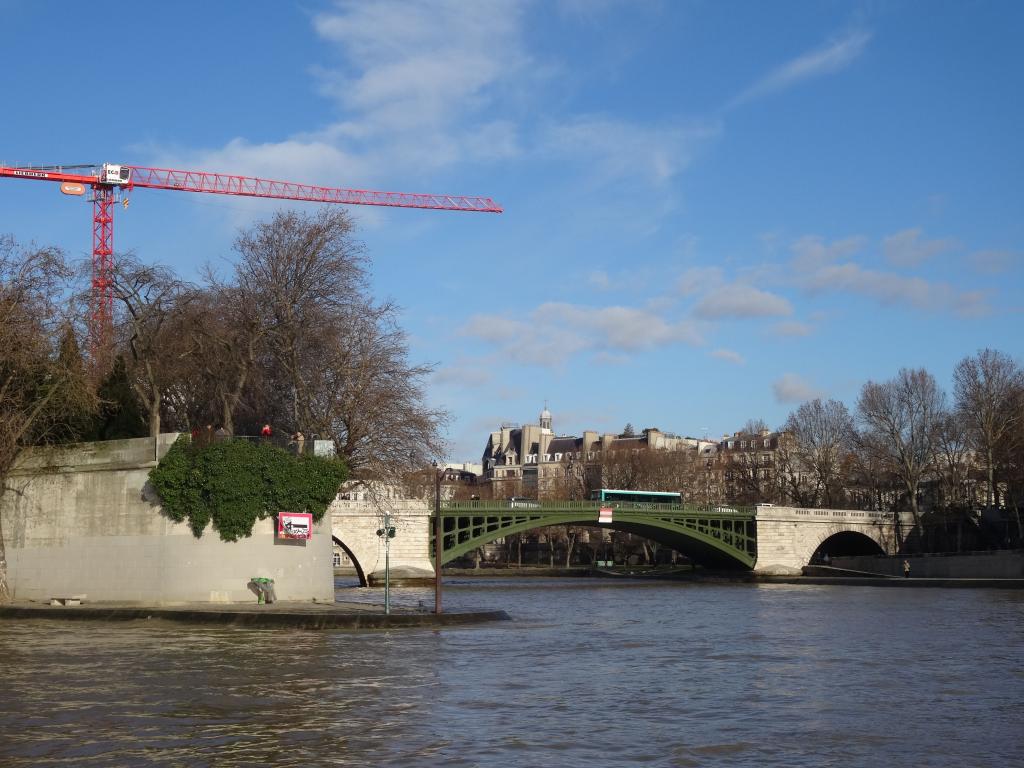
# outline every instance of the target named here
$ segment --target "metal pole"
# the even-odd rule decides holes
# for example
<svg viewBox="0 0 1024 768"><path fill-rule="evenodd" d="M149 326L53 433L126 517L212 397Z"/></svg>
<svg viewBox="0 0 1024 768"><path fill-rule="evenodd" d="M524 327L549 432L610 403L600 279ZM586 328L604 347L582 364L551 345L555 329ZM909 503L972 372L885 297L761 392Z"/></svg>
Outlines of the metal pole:
<svg viewBox="0 0 1024 768"><path fill-rule="evenodd" d="M435 571L435 614L442 614L442 577L441 573L443 552L443 525L441 517L440 489L441 483L441 474L435 462L434 466L435 494L434 512L435 516L435 553L434 557Z"/></svg>
<svg viewBox="0 0 1024 768"><path fill-rule="evenodd" d="M390 517L388 512L384 512L384 528L385 534L384 538L385 550L385 614L389 616L390 612L389 570L390 528Z"/></svg>

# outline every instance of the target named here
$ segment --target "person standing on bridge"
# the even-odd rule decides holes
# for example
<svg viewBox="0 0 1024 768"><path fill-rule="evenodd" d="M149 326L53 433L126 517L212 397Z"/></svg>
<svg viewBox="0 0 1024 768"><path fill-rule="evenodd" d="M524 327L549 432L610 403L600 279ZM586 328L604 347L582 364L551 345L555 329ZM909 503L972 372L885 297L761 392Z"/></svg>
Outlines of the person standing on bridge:
<svg viewBox="0 0 1024 768"><path fill-rule="evenodd" d="M909 578L911 569L910 565L909 560L905 559L902 564L904 575L905 578Z"/></svg>

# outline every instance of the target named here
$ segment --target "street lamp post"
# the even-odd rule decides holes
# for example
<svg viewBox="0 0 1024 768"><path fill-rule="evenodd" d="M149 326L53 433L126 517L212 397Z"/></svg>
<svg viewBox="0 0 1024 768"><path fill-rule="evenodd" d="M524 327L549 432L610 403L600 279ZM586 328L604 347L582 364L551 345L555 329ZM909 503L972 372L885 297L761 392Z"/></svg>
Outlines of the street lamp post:
<svg viewBox="0 0 1024 768"><path fill-rule="evenodd" d="M443 524L441 516L441 477L443 470L439 468L436 461L433 464L434 476L435 551L434 555L435 575L435 614L442 614L442 575L443 537Z"/></svg>
<svg viewBox="0 0 1024 768"><path fill-rule="evenodd" d="M383 539L385 550L385 614L390 615L390 593L389 574L390 570L389 553L390 539L395 537L395 527L391 525L390 514L385 511L383 517L383 527L377 530L377 535Z"/></svg>

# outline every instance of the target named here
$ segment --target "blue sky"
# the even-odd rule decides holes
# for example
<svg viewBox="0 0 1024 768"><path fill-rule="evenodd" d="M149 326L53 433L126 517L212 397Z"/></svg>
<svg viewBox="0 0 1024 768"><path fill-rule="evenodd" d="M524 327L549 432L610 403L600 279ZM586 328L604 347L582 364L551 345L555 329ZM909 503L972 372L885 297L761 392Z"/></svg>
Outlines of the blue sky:
<svg viewBox="0 0 1024 768"><path fill-rule="evenodd" d="M11 163L113 162L226 172L346 187L491 196L507 211L495 215L352 208L372 261L374 291L401 304L414 361L436 363L428 398L451 411L451 458L477 459L489 431L502 422L534 421L546 399L561 433L653 426L689 436L721 435L756 417L778 426L803 399L821 395L853 403L864 381L890 378L902 366L925 366L947 387L956 361L986 345L1022 357L1024 118L1024 48L1019 42L1024 6L1014 2L479 2L204 2L92 4L0 0L4 44L0 51L0 161ZM117 218L115 245L194 277L201 263L228 258L236 230L280 207L276 202L140 190ZM90 207L44 183L0 180L0 230L83 257L90 249Z"/></svg>

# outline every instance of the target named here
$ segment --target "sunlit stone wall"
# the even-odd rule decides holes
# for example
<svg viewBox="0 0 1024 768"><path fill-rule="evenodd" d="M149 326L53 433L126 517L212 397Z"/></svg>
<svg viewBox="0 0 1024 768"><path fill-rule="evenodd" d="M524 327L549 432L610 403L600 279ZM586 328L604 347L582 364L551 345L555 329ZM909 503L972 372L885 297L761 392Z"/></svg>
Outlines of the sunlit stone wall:
<svg viewBox="0 0 1024 768"><path fill-rule="evenodd" d="M330 519L315 527L311 541L301 542L277 540L272 518L257 523L251 537L235 543L223 542L212 528L197 540L187 525L167 519L147 482L149 472L178 436L166 433L155 440L148 438L82 444L65 448L25 451L8 480L9 490L0 497L0 517L9 567L9 579L15 599L48 600L53 597L86 594L88 600L164 604L192 602L256 602L248 583L252 577L272 577L279 600L334 601Z"/></svg>

